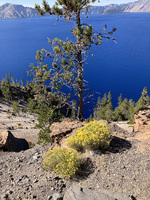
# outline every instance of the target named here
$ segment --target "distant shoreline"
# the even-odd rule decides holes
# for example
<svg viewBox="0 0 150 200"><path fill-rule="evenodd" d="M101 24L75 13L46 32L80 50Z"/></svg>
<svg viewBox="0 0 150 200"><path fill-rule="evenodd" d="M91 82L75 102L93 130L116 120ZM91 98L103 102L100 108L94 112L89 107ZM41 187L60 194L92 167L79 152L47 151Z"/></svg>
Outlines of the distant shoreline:
<svg viewBox="0 0 150 200"><path fill-rule="evenodd" d="M140 0L134 2L123 4L112 4L104 6L90 6L88 10L88 15L93 14L110 15L114 14L133 13L149 13L150 11L150 1L148 0ZM6 3L1 6L0 7L0 19L5 19L26 18L39 17L39 15L34 8L30 7L25 7L22 5ZM83 10L83 13L85 13L85 10Z"/></svg>

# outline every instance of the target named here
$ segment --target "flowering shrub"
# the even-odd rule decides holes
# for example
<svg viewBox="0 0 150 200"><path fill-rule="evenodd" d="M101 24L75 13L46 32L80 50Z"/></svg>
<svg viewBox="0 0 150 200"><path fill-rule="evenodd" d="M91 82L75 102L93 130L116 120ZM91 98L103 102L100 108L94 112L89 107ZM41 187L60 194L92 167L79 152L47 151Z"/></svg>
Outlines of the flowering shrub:
<svg viewBox="0 0 150 200"><path fill-rule="evenodd" d="M29 199L22 199L25 200L31 200Z"/></svg>
<svg viewBox="0 0 150 200"><path fill-rule="evenodd" d="M73 149L59 148L55 148L52 150L48 151L44 157L43 164L43 168L49 171L50 171L54 170L56 174L63 178L70 178L75 174L79 167L81 162L80 153Z"/></svg>
<svg viewBox="0 0 150 200"><path fill-rule="evenodd" d="M92 121L84 126L84 127L77 129L76 133L70 137L68 138L67 143L68 146L77 150L80 151L87 149L96 150L100 149L102 150L106 149L109 145L112 139L112 138L109 127L108 126L95 121Z"/></svg>

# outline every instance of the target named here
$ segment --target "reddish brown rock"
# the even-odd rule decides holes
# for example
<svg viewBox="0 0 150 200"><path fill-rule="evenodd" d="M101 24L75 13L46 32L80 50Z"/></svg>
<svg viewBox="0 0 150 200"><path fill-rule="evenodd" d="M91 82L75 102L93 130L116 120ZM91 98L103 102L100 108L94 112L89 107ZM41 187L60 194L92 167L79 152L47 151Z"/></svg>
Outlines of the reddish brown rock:
<svg viewBox="0 0 150 200"><path fill-rule="evenodd" d="M52 139L55 143L59 144L59 143L62 139L63 138L68 137L68 135L69 135L75 130L78 128L79 128L85 125L86 124L85 122L73 121L64 121L59 123L56 123L58 122L52 124L50 128L50 129L52 132L51 131L50 135Z"/></svg>
<svg viewBox="0 0 150 200"><path fill-rule="evenodd" d="M16 145L16 141L15 138L10 131L6 130L0 133L0 148L5 149L3 150L13 151Z"/></svg>
<svg viewBox="0 0 150 200"><path fill-rule="evenodd" d="M22 150L25 150L29 148L28 142L24 139L19 138L15 138L12 133L8 130L6 130L0 133L0 149L3 149L5 151L11 151L18 152Z"/></svg>
<svg viewBox="0 0 150 200"><path fill-rule="evenodd" d="M145 106L141 108L134 116L134 132L137 132L146 131L150 130L150 107L147 107Z"/></svg>

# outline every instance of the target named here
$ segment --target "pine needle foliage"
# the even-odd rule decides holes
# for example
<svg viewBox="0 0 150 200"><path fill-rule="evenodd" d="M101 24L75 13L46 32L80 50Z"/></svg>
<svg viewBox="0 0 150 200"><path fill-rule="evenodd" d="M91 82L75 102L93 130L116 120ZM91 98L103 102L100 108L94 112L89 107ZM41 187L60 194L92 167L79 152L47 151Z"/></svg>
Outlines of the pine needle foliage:
<svg viewBox="0 0 150 200"><path fill-rule="evenodd" d="M101 99L100 97L98 98L96 107L94 110L94 119L97 120L106 120L110 122L113 121L123 121L127 120L130 122L128 123L133 123L134 118L134 114L141 108L144 106L149 106L150 104L150 98L146 87L144 87L142 92L141 95L141 96L137 102L135 102L131 99L127 100L129 99L125 98L123 100L122 93L118 98L118 106L113 109L112 103L111 100L111 94L109 91L108 96L106 93Z"/></svg>
<svg viewBox="0 0 150 200"><path fill-rule="evenodd" d="M2 95L6 100L7 101L11 100L9 101L13 100L14 97L11 84L10 83L8 76L6 75L5 79L3 79L0 85L1 87L1 91Z"/></svg>
<svg viewBox="0 0 150 200"><path fill-rule="evenodd" d="M74 36L76 42L73 42L67 38L65 42L57 38L56 38L51 41L48 37L48 41L54 51L50 52L44 49L40 52L46 56L53 59L52 68L50 79L51 83L56 90L60 90L64 85L72 91L73 95L78 97L78 119L83 122L83 106L84 100L83 96L84 89L84 81L83 77L84 65L88 54L90 54L89 51L93 45L100 45L103 38L115 40L112 36L116 30L114 27L111 31L107 31L107 26L105 25L103 29L98 33L94 31L92 25L84 23L82 23L81 16L83 10L88 11L90 4L96 2L96 0L57 0L52 8L50 6L45 0L43 0L43 10L38 4L34 5L37 11L41 16L47 13L51 15L57 15L57 21L62 17L66 19L67 22L75 22L75 27L71 28L71 32Z"/></svg>

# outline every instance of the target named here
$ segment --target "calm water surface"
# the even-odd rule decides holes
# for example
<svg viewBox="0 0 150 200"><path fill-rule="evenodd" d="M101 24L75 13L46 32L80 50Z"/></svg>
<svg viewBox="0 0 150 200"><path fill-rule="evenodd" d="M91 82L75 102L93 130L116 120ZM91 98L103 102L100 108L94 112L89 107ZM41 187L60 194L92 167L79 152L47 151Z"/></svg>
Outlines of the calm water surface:
<svg viewBox="0 0 150 200"><path fill-rule="evenodd" d="M111 91L113 99L112 100L114 105L116 105L119 94L122 93L123 97L132 98L136 101L140 97L142 89L146 86L150 92L150 17L150 13L136 14L104 15L103 16L97 15L92 15L87 19L83 18L83 22L89 21L88 23L92 24L96 31L100 31L106 23L109 31L113 27L118 28L114 36L116 38L117 44L109 40L103 40L102 45L92 47L91 52L95 54L95 56L88 56L87 63L85 66L84 79L88 81L90 90L98 92L102 95L106 92ZM67 24L63 19L56 23L55 17L16 19L12 19L0 20L0 78L4 78L9 71L18 81L22 77L26 82L27 76L26 71L29 71L29 63L36 63L35 58L36 51L44 48L48 50L50 47L47 41L47 36L51 39L57 37L64 40L66 39L66 35L73 40L73 36L69 32L73 24ZM46 61L51 64L50 60Z"/></svg>

